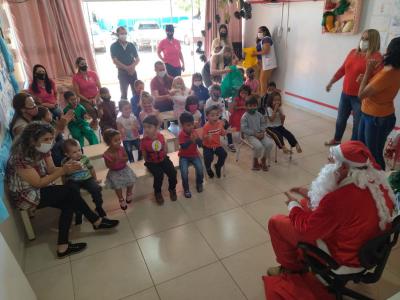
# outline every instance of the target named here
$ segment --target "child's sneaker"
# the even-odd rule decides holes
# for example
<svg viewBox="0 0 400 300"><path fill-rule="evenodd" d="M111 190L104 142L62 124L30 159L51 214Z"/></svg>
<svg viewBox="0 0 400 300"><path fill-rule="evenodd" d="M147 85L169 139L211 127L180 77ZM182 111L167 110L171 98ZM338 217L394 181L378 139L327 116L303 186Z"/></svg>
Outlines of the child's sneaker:
<svg viewBox="0 0 400 300"><path fill-rule="evenodd" d="M155 193L155 198L156 202L160 205L163 205L164 201L164 199L162 193Z"/></svg>
<svg viewBox="0 0 400 300"><path fill-rule="evenodd" d="M215 164L214 166L217 178L221 178L221 167L219 167Z"/></svg>
<svg viewBox="0 0 400 300"><path fill-rule="evenodd" d="M121 209L125 211L127 208L127 204L125 200L126 199L121 198L123 199L119 199L119 201Z"/></svg>
<svg viewBox="0 0 400 300"><path fill-rule="evenodd" d="M126 201L128 204L132 202L133 198L133 194L127 194L126 197Z"/></svg>
<svg viewBox="0 0 400 300"><path fill-rule="evenodd" d="M184 194L185 198L191 198L192 196L191 192L188 190L183 192L185 193Z"/></svg>
<svg viewBox="0 0 400 300"><path fill-rule="evenodd" d="M210 178L214 178L214 173L211 169L207 169L209 170L206 170L208 175Z"/></svg>
<svg viewBox="0 0 400 300"><path fill-rule="evenodd" d="M253 163L252 170L258 171L261 170L261 165L260 165L258 160L257 158L253 158Z"/></svg>
<svg viewBox="0 0 400 300"><path fill-rule="evenodd" d="M229 151L234 152L232 153L236 152L236 149L234 145L233 144L229 144L228 147Z"/></svg>
<svg viewBox="0 0 400 300"><path fill-rule="evenodd" d="M200 184L196 186L196 189L198 193L202 193L203 191L203 186L204 185Z"/></svg>
<svg viewBox="0 0 400 300"><path fill-rule="evenodd" d="M269 164L268 166L266 158L262 158L261 161L261 166L262 170L266 172L269 171Z"/></svg>
<svg viewBox="0 0 400 300"><path fill-rule="evenodd" d="M99 217L104 217L106 216L106 212L104 210L101 206L97 207L96 206L95 210L97 213Z"/></svg>
<svg viewBox="0 0 400 300"><path fill-rule="evenodd" d="M171 201L175 201L177 200L177 196L175 188L174 190L169 190L170 195L170 199Z"/></svg>

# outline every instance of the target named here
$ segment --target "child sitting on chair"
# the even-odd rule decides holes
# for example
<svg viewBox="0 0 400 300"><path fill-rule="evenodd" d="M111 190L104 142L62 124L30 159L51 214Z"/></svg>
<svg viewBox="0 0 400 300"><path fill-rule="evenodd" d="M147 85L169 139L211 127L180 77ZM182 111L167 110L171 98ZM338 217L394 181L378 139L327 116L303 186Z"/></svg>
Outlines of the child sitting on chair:
<svg viewBox="0 0 400 300"><path fill-rule="evenodd" d="M152 95L145 91L144 90L141 94L140 101L141 113L140 111L139 118L142 125L143 121L146 117L151 116L155 116L160 122L160 126L162 122L160 118L160 114L159 110L154 107L154 99Z"/></svg>
<svg viewBox="0 0 400 300"><path fill-rule="evenodd" d="M200 128L202 125L202 115L199 109L199 103L198 98L194 95L187 97L185 107L185 111L183 111L189 113L193 116L194 120L194 124L195 128Z"/></svg>
<svg viewBox="0 0 400 300"><path fill-rule="evenodd" d="M265 131L267 126L263 115L257 111L258 103L256 96L250 96L246 101L246 111L241 119L241 132L247 140L253 147L253 163L252 170L259 170L268 171L269 167L267 161L270 157L270 153L273 147L273 142L266 136ZM259 159L261 159L261 164L259 160Z"/></svg>
<svg viewBox="0 0 400 300"><path fill-rule="evenodd" d="M106 213L102 207L103 202L102 195L102 189L97 178L96 173L88 157L82 154L81 148L78 142L74 139L66 139L63 144L63 150L66 157L62 162L62 166L63 165L70 161L77 161L81 163L83 169L65 175L63 179L64 183L69 187L76 190L84 189L90 194L96 207L95 210L100 217L105 217ZM82 213L77 213L75 221L77 225L82 223Z"/></svg>
<svg viewBox="0 0 400 300"><path fill-rule="evenodd" d="M99 93L100 91L100 97L101 101L98 105L98 113L100 121L99 124L102 132L103 132L107 129L111 128L113 129L117 129L116 120L117 116L115 102L111 101L111 97L108 88L104 87L101 87Z"/></svg>
<svg viewBox="0 0 400 300"><path fill-rule="evenodd" d="M203 190L203 168L202 163L199 152L197 146L201 146L202 142L195 130L194 120L193 115L187 112L181 114L179 120L182 128L178 136L180 148L178 153L179 159L179 163L184 191L184 196L187 198L191 198L191 193L189 189L188 170L189 165L191 164L194 166L196 174L196 186L197 192L201 193Z"/></svg>
<svg viewBox="0 0 400 300"><path fill-rule="evenodd" d="M260 85L258 79L255 78L255 72L254 68L251 67L246 69L246 77L245 85L250 87L251 91L251 94L255 94L258 95L259 91L258 92L259 88Z"/></svg>
<svg viewBox="0 0 400 300"><path fill-rule="evenodd" d="M220 137L227 134L224 128L224 122L220 119L220 115L221 111L220 107L216 105L212 105L206 109L206 113L207 121L203 128L203 154L204 162L207 173L210 178L214 178L214 173L211 168L211 165L214 159L214 153L218 159L216 164L214 166L217 177L220 178L221 176L221 170L224 165L227 155L227 153L223 147L221 146Z"/></svg>
<svg viewBox="0 0 400 300"><path fill-rule="evenodd" d="M285 154L291 153L291 150L287 149L284 142L284 138L286 138L290 144L291 148L295 147L298 153L303 152L298 142L292 133L284 127L285 116L282 110L282 101L281 96L279 92L272 92L267 101L266 111L266 115L265 115L268 120L268 129L272 136L276 138L273 139L276 141L279 148L282 149Z"/></svg>
<svg viewBox="0 0 400 300"><path fill-rule="evenodd" d="M143 121L144 136L141 141L140 148L147 168L154 177L154 182L153 184L156 202L161 205L165 202L161 190L163 181L164 173L167 175L169 183L169 192L171 201L176 201L177 199L176 189L177 179L177 173L172 162L167 155L166 149L167 150L164 136L159 131L160 124L158 118L155 116L148 116Z"/></svg>

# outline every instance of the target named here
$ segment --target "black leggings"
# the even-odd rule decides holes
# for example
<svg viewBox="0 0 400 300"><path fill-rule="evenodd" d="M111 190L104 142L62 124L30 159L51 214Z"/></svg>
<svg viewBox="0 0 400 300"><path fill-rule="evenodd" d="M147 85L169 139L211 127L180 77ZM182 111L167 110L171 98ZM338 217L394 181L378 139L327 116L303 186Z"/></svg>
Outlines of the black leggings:
<svg viewBox="0 0 400 300"><path fill-rule="evenodd" d="M69 243L69 231L71 224L74 211L75 212L81 212L91 223L95 223L100 217L92 211L81 197L79 191L62 185L52 185L40 189L40 203L37 209L48 207L57 208L61 210L58 227L59 232L58 235L58 245Z"/></svg>
<svg viewBox="0 0 400 300"><path fill-rule="evenodd" d="M145 162L145 165L154 177L153 187L155 193L161 193L162 183L163 183L164 173L167 175L169 184L169 191L175 190L177 182L177 172L171 160L167 155L163 161L158 163L152 162Z"/></svg>
<svg viewBox="0 0 400 300"><path fill-rule="evenodd" d="M277 127L268 127L268 129L274 136L272 136L279 148L281 148L285 145L284 142L285 137L288 141L291 147L295 147L298 143L294 135L283 126L279 126Z"/></svg>

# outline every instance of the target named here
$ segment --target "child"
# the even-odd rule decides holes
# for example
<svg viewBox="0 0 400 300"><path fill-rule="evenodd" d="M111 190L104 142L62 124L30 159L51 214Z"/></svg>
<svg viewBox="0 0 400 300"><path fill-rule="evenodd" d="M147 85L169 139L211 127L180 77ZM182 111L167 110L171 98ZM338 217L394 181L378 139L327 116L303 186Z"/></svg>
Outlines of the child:
<svg viewBox="0 0 400 300"><path fill-rule="evenodd" d="M231 114L229 119L230 125L230 126L238 131L240 131L241 123L241 119L243 115L246 111L246 100L251 94L251 88L247 85L242 85L238 92L238 96L234 98L232 103L231 106Z"/></svg>
<svg viewBox="0 0 400 300"><path fill-rule="evenodd" d="M144 160L145 160L145 165L154 177L154 181L153 185L154 189L156 202L160 205L164 204L164 199L161 190L164 174L165 173L167 175L169 183L169 192L171 201L176 201L177 199L176 189L177 179L177 173L173 164L166 153L166 145L164 137L159 131L159 121L156 116L150 115L143 120L144 136L140 145Z"/></svg>
<svg viewBox="0 0 400 300"><path fill-rule="evenodd" d="M273 147L273 143L270 139L266 137L265 133L266 125L265 119L263 115L257 111L258 103L256 96L250 96L246 101L246 111L241 119L241 131L250 144L253 146L253 165L252 170L259 170L268 171L268 167L267 160ZM258 162L261 157L261 164Z"/></svg>
<svg viewBox="0 0 400 300"><path fill-rule="evenodd" d="M141 159L141 155L139 150L140 148L139 124L136 118L132 113L131 108L131 104L126 100L121 100L119 103L119 110L121 114L117 119L116 123L117 123L118 130L121 134L122 139L124 148L128 156L129 162L134 162L133 152L133 145L139 153L138 156L139 161Z"/></svg>
<svg viewBox="0 0 400 300"><path fill-rule="evenodd" d="M216 84L214 84L210 86L210 97L207 101L205 106L205 110L206 110L212 106L216 106L219 107L220 111L220 117L222 118L224 125L224 129L227 129L229 126L227 119L225 104L224 100L221 96L221 89L220 85ZM233 138L231 133L227 133L228 147L228 149L232 152L236 152L236 148L233 144Z"/></svg>
<svg viewBox="0 0 400 300"><path fill-rule="evenodd" d="M290 150L285 146L284 142L284 138L286 138L292 148L295 147L298 153L303 152L299 144L293 134L284 127L285 116L282 111L282 103L281 96L279 92L273 92L269 95L267 103L266 116L268 119L268 130L270 130L276 138L277 145L286 154L290 153Z"/></svg>
<svg viewBox="0 0 400 300"><path fill-rule="evenodd" d="M271 80L268 84L267 88L267 92L266 94L262 96L260 105L259 112L264 115L266 114L267 104L269 96L274 92L279 92L280 94L281 90L279 89L277 89L276 83L272 81Z"/></svg>
<svg viewBox="0 0 400 300"><path fill-rule="evenodd" d="M188 169L190 163L194 166L196 173L196 186L197 192L201 193L203 190L203 168L202 163L199 152L197 146L201 146L202 143L195 130L194 121L193 115L189 113L185 112L181 114L179 119L182 129L179 134L179 142L180 148L178 153L179 159L179 163L184 191L184 196L187 198L191 198L191 193L189 189L188 174Z"/></svg>
<svg viewBox="0 0 400 300"><path fill-rule="evenodd" d="M209 92L207 88L203 85L203 81L202 76L200 73L194 73L192 77L192 81L191 94L197 96L199 103L199 109L203 116L204 116L204 109L205 103L209 98ZM203 120L204 122L204 117Z"/></svg>
<svg viewBox="0 0 400 300"><path fill-rule="evenodd" d="M63 144L63 150L66 157L62 162L62 166L63 165L70 161L77 161L81 163L82 169L65 175L63 179L64 183L69 187L78 191L83 188L90 193L96 208L94 209L100 217L105 217L106 213L102 207L103 202L102 195L102 189L97 178L96 173L88 157L82 154L81 148L78 142L74 139L66 139ZM76 213L76 224L82 224L82 213Z"/></svg>
<svg viewBox="0 0 400 300"><path fill-rule="evenodd" d="M74 110L74 117L68 124L68 128L71 134L74 139L78 140L82 148L84 145L84 138L86 138L90 145L98 144L98 139L95 133L88 123L85 118L88 117L86 109L81 105L79 103L79 98L75 94L75 93L71 91L64 92L64 99L68 104L64 110L64 114L67 114L69 110ZM92 121L93 125L95 121Z"/></svg>
<svg viewBox="0 0 400 300"><path fill-rule="evenodd" d="M206 113L207 121L203 128L203 152L204 162L208 176L213 179L214 173L211 168L211 164L214 158L214 153L218 158L217 162L214 166L216 174L219 179L221 176L221 170L224 164L227 154L220 142L220 137L226 135L226 132L224 128L224 124L222 120L220 120L220 115L221 111L220 107L216 105L206 107Z"/></svg>
<svg viewBox="0 0 400 300"><path fill-rule="evenodd" d="M111 97L108 88L104 87L100 88L100 93L101 101L98 106L98 112L100 120L99 124L102 132L103 132L107 129L111 128L113 129L117 129L116 119L117 117L115 103L114 101L111 101Z"/></svg>
<svg viewBox="0 0 400 300"><path fill-rule="evenodd" d="M140 122L143 124L143 120L148 116L152 115L156 117L160 122L161 125L162 121L160 118L160 111L154 108L154 98L148 92L144 91L141 93L140 102L140 106L142 110L139 115Z"/></svg>
<svg viewBox="0 0 400 300"><path fill-rule="evenodd" d="M190 113L193 117L194 119L194 124L195 128L200 128L202 124L202 115L199 109L199 102L197 97L193 95L191 96L190 96L186 99L185 110L184 112Z"/></svg>
<svg viewBox="0 0 400 300"><path fill-rule="evenodd" d="M173 102L173 108L175 115L176 118L179 119L180 114L184 111L185 107L186 98L190 95L190 90L186 87L182 77L178 76L173 79L172 86L170 92L171 98Z"/></svg>
<svg viewBox="0 0 400 300"><path fill-rule="evenodd" d="M103 156L106 166L109 170L106 177L106 187L113 189L118 197L120 206L122 210L127 210L127 204L131 203L133 199L133 195L132 193L134 184L136 180L136 176L132 169L127 165L128 157L124 149L121 145L121 135L119 131L112 129L107 129L103 135L104 140L108 147ZM123 197L123 189L126 188L126 198Z"/></svg>
<svg viewBox="0 0 400 300"><path fill-rule="evenodd" d="M140 103L140 98L141 94L144 90L144 82L140 80L136 80L134 83L134 93L130 101L131 103L133 115L134 114L138 120L139 117L139 114L141 110L139 103Z"/></svg>
<svg viewBox="0 0 400 300"><path fill-rule="evenodd" d="M245 85L249 86L252 94L258 94L259 87L259 83L258 79L255 78L255 71L253 67L246 69L246 74L247 78L245 82Z"/></svg>

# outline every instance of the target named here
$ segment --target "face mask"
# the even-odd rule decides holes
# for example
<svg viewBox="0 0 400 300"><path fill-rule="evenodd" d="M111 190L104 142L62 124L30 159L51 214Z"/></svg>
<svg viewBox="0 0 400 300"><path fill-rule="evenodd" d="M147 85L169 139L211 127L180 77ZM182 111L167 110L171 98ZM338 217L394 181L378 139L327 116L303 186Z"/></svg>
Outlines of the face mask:
<svg viewBox="0 0 400 300"><path fill-rule="evenodd" d="M42 80L44 80L46 75L43 73L38 73L35 75L37 79Z"/></svg>
<svg viewBox="0 0 400 300"><path fill-rule="evenodd" d="M220 98L220 94L218 93L214 93L212 94L211 95L212 99L217 100Z"/></svg>
<svg viewBox="0 0 400 300"><path fill-rule="evenodd" d="M84 66L79 66L79 70L84 72L87 71L88 67L87 65L82 65Z"/></svg>
<svg viewBox="0 0 400 300"><path fill-rule="evenodd" d="M363 51L367 51L369 47L369 42L367 41L361 40L359 46L362 52Z"/></svg>
<svg viewBox="0 0 400 300"><path fill-rule="evenodd" d="M202 85L202 81L194 81L193 85L194 83L194 86L198 87Z"/></svg>
<svg viewBox="0 0 400 300"><path fill-rule="evenodd" d="M195 104L191 104L193 105L188 105L188 109L191 113L195 113L197 110L198 106Z"/></svg>
<svg viewBox="0 0 400 300"><path fill-rule="evenodd" d="M250 109L248 110L249 114L253 114L252 115L256 113L257 109Z"/></svg>
<svg viewBox="0 0 400 300"><path fill-rule="evenodd" d="M160 71L156 74L161 78L165 77L166 73L166 71Z"/></svg>
<svg viewBox="0 0 400 300"><path fill-rule="evenodd" d="M172 32L167 32L167 37L168 39L172 39L174 35L174 33Z"/></svg>
<svg viewBox="0 0 400 300"><path fill-rule="evenodd" d="M43 153L48 153L52 148L53 147L53 143L41 143L40 146L36 146L35 148L38 152Z"/></svg>
<svg viewBox="0 0 400 300"><path fill-rule="evenodd" d="M258 32L257 37L260 39L264 38L264 33L259 33Z"/></svg>
<svg viewBox="0 0 400 300"><path fill-rule="evenodd" d="M127 34L120 34L119 37L120 40L123 41L123 42L127 40Z"/></svg>
<svg viewBox="0 0 400 300"><path fill-rule="evenodd" d="M222 38L226 38L227 37L227 33L225 32L220 32L220 37Z"/></svg>

